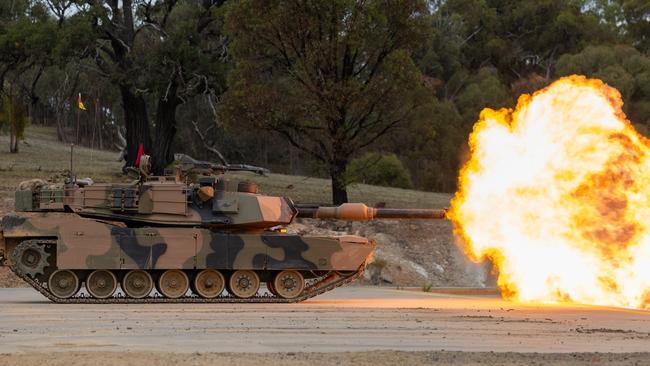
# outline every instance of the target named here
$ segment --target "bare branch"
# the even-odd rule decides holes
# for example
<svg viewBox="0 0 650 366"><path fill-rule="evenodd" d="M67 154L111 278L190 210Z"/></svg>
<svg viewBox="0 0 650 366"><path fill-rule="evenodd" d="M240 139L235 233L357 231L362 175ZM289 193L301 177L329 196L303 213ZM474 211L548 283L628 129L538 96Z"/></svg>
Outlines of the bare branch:
<svg viewBox="0 0 650 366"><path fill-rule="evenodd" d="M213 144L209 144L206 139L206 137L200 130L196 121L191 121L192 124L196 133L206 149L214 154L218 157L222 164L227 166L229 165L227 161L223 155Z"/></svg>
<svg viewBox="0 0 650 366"><path fill-rule="evenodd" d="M273 129L277 132L285 136L290 143L290 144L299 149L309 154L318 160L324 163L327 163L327 160L322 156L313 150L310 149L304 145L300 144L291 134L289 131L278 129Z"/></svg>

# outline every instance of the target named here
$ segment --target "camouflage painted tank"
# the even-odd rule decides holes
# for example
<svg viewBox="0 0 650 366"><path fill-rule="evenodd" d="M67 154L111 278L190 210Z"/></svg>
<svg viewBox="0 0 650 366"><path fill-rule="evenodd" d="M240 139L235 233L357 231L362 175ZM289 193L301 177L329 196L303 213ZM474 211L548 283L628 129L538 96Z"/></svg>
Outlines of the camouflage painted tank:
<svg viewBox="0 0 650 366"><path fill-rule="evenodd" d="M436 219L444 218L445 210L405 210L369 208L362 204L347 204L337 207L312 207L295 205L290 199L259 194L255 184L245 182L233 183L213 177L204 177L195 184L186 184L178 176L144 177L132 184L100 184L72 179L60 186L34 184L16 191L16 212L3 218L0 233L0 262L9 265L15 273L52 301L68 303L163 302L296 302L317 295L354 280L361 274L376 244L362 237L349 235L336 237L300 236L286 233L285 227L299 217L350 220L371 220L377 218L413 218Z"/></svg>

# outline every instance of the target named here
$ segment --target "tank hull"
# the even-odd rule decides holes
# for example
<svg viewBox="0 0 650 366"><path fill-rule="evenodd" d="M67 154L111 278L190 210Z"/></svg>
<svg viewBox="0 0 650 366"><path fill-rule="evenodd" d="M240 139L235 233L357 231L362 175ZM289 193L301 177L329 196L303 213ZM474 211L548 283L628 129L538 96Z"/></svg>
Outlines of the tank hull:
<svg viewBox="0 0 650 366"><path fill-rule="evenodd" d="M113 274L119 283L130 272L140 270L149 274L151 281L158 285L163 273L176 270L181 272L191 283L203 270L217 270L227 282L230 277L240 273L250 273L269 288L279 274L296 273L304 279L314 279L316 285L311 289L314 293L322 290L318 284L328 278L327 284L357 276L362 272L374 249L374 243L357 236L324 237L318 236L303 236L267 231L241 233L216 231L205 228L165 227L150 227L130 228L119 222L100 221L82 217L73 213L44 213L22 212L6 216L2 221L2 234L7 245L5 253L13 270L41 292L48 292L53 286L46 283L55 271L68 271L76 276L80 288L87 286L89 273L100 270ZM30 261L24 257L32 251L36 257L47 257L47 263L39 264L40 270L30 271ZM232 297L233 300L254 302L264 290L260 290L255 296L247 299ZM183 295L183 300L192 301L199 298L192 295ZM100 302L114 302L116 298L112 296L106 299L94 299ZM54 300L64 300L61 296L43 293ZM223 295L213 301L226 301L230 295ZM275 298L272 293L264 295L266 300ZM75 300L75 296L65 297L65 302ZM288 300L286 296L277 300ZM128 301L128 295L121 300ZM291 300L299 301L297 296Z"/></svg>
<svg viewBox="0 0 650 366"><path fill-rule="evenodd" d="M178 171L172 176L150 176L146 168L149 157L142 156L139 180L129 183L95 183L90 179L77 180L72 174L62 184L33 179L20 183L15 193L15 212L2 218L0 234L0 265L8 264L15 273L49 299L62 303L229 302L297 302L325 292L358 278L371 258L375 244L365 238L354 236L301 236L286 233L287 227L298 217L347 220L372 220L380 218L443 219L445 210L404 210L372 208L360 203L345 204L338 207L296 206L290 198L260 194L256 184L203 175L191 182Z"/></svg>
<svg viewBox="0 0 650 366"><path fill-rule="evenodd" d="M128 228L118 224L96 221L73 214L51 213L17 213L3 218L3 234L6 239L18 241L30 238L56 238L56 264L58 269L204 269L209 268L224 269L269 270L295 269L300 270L328 270L347 271L356 270L368 257L375 246L366 239L356 236L327 237L294 235L271 232L263 232L258 234L218 232L203 228L183 228L161 227Z"/></svg>

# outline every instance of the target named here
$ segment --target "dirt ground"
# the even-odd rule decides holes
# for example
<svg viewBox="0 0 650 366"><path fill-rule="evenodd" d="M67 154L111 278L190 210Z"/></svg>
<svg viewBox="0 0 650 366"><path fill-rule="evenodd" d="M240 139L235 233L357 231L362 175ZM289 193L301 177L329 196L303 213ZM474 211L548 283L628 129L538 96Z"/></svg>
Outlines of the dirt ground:
<svg viewBox="0 0 650 366"><path fill-rule="evenodd" d="M299 304L159 304L137 305L61 305L50 303L32 289L0 289L0 365L134 365L270 365L343 365L368 366L433 364L445 365L650 365L650 312L602 307L567 305L536 305L507 302L495 296L460 296L368 287L351 286L342 288Z"/></svg>
<svg viewBox="0 0 650 366"><path fill-rule="evenodd" d="M494 295L454 295L423 292L419 290L400 290L361 286L346 286L297 304L147 304L131 305L53 304L32 289L0 289L0 353L101 351L106 352L247 353L405 351L414 352L440 351L550 353L593 352L629 353L650 351L650 312L593 306L528 304L505 301Z"/></svg>
<svg viewBox="0 0 650 366"><path fill-rule="evenodd" d="M20 279L7 267L0 267L0 288L12 288L29 287L26 283Z"/></svg>
<svg viewBox="0 0 650 366"><path fill-rule="evenodd" d="M439 351L435 352L413 352L379 351L375 352L300 353L241 354L223 353L194 353L190 354L141 352L135 353L99 352L72 352L54 355L45 353L15 354L0 354L0 364L7 365L40 366L45 364L53 366L79 366L83 365L104 366L136 366L143 365L173 366L185 364L196 366L219 365L244 366L276 365L297 366L334 365L376 366L391 365L446 365L483 366L487 365L514 366L546 365L569 366L590 366L607 365L636 366L649 365L650 353L620 354L582 353L550 354L502 353L483 352L485 353Z"/></svg>

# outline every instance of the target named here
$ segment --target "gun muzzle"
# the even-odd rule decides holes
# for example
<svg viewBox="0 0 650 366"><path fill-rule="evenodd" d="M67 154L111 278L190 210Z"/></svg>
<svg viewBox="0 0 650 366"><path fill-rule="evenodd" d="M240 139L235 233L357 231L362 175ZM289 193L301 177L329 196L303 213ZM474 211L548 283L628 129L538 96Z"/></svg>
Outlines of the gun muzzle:
<svg viewBox="0 0 650 366"><path fill-rule="evenodd" d="M312 207L298 206L298 212L297 217L304 218L327 219L332 219L356 221L368 221L378 219L420 219L431 220L446 219L446 209L404 209L382 208L373 208L361 203L346 203L339 206L331 207Z"/></svg>

